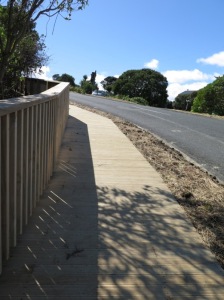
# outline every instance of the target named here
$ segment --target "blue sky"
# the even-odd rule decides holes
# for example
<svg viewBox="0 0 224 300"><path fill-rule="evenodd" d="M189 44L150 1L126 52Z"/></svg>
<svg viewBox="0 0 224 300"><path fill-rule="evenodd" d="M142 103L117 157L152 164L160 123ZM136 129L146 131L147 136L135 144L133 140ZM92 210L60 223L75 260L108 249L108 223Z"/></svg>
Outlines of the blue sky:
<svg viewBox="0 0 224 300"><path fill-rule="evenodd" d="M223 34L224 28L224 0L140 0L136 1L126 0L89 0L89 5L82 11L74 12L71 21L66 21L59 17L54 28L54 20L49 20L43 17L37 21L37 29L40 34L46 34L47 53L50 57L49 65L44 68L44 77L51 78L53 74L67 73L73 76L77 85L85 74L89 76L93 71L97 70L97 81L99 82L107 76L118 76L127 70L147 67L160 72L167 77L169 84L168 89L169 99L173 100L179 93L187 89L196 90L213 81L215 76L224 75L224 38Z"/></svg>

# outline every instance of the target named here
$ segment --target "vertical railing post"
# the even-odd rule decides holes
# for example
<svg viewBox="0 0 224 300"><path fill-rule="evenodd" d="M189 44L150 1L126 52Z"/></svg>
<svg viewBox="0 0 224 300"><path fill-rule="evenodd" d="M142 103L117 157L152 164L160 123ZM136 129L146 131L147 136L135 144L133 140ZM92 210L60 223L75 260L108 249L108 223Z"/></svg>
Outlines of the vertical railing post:
<svg viewBox="0 0 224 300"><path fill-rule="evenodd" d="M10 134L9 143L10 141L9 153L10 157L9 162L9 184L10 188L9 192L10 202L10 234L11 238L10 241L10 245L14 247L16 246L17 232L17 112L9 114L10 121Z"/></svg>
<svg viewBox="0 0 224 300"><path fill-rule="evenodd" d="M33 155L34 157L33 148L33 132L34 114L34 106L30 107L29 122L30 131L29 134L29 172L29 216L33 215L32 214L33 208L33 182L34 184L33 177Z"/></svg>
<svg viewBox="0 0 224 300"><path fill-rule="evenodd" d="M1 130L2 126L1 125L2 118L0 116L0 275L2 272L2 263L3 259L2 254L2 195L1 190L2 192L1 184L2 174L1 176L2 170L2 162L1 164L2 160L1 153L2 143L1 139L2 135Z"/></svg>
<svg viewBox="0 0 224 300"><path fill-rule="evenodd" d="M24 111L23 109L18 112L17 123L18 134L17 139L18 143L17 156L17 199L18 217L18 221L17 219L18 225L18 230L19 234L22 234L23 229L24 213L24 189L23 191L24 183L24 132Z"/></svg>
<svg viewBox="0 0 224 300"><path fill-rule="evenodd" d="M33 165L33 177L34 181L33 188L33 205L34 209L36 206L37 198L37 194L38 176L38 105L37 105L33 108L35 109L34 114L34 147L33 154L34 152Z"/></svg>
<svg viewBox="0 0 224 300"><path fill-rule="evenodd" d="M10 124L9 120L10 116L8 113L6 116L2 117L2 128L4 128L4 130L2 130L2 165L1 163L2 171L2 183L1 187L2 195L2 208L2 244L3 248L2 249L4 258L7 259L9 258L10 240L10 223L9 206L10 208L9 201L9 147L10 128Z"/></svg>
<svg viewBox="0 0 224 300"><path fill-rule="evenodd" d="M27 225L28 221L28 209L29 185L29 164L28 166L29 160L29 108L27 108L26 110L25 108L24 123L24 176L25 174L24 179L23 185L24 189L24 214L23 212L24 218L24 224Z"/></svg>
<svg viewBox="0 0 224 300"><path fill-rule="evenodd" d="M18 234L22 234L24 226L28 223L29 216L31 216L36 204L48 183L55 167L67 119L69 106L69 88L65 83L64 90L60 90L55 93L49 92L49 97L45 95L36 98L38 99L26 98L27 102L15 99L2 102L4 109L0 110L0 275L2 271L2 262L10 257L10 246L16 246ZM30 89L35 88L31 84ZM34 80L33 84L38 84Z"/></svg>

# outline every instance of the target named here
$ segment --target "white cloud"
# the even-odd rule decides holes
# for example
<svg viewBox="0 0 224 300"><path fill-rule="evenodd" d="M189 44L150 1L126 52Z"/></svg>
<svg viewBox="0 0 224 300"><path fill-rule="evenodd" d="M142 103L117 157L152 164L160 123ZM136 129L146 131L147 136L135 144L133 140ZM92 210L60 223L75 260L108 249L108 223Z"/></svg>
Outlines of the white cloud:
<svg viewBox="0 0 224 300"><path fill-rule="evenodd" d="M156 59L152 59L151 61L144 64L144 67L152 69L157 69L159 65L159 61Z"/></svg>
<svg viewBox="0 0 224 300"><path fill-rule="evenodd" d="M102 84L100 83L103 79L104 80L105 77L107 77L104 73L102 74L97 74L96 77L96 82L98 86L98 87L100 90L104 90Z"/></svg>
<svg viewBox="0 0 224 300"><path fill-rule="evenodd" d="M199 63L202 63L212 65L216 65L222 67L224 67L224 51L221 51L221 52L213 54L212 56L205 58L201 58L197 59L198 64Z"/></svg>
<svg viewBox="0 0 224 300"><path fill-rule="evenodd" d="M104 73L97 73L96 78L95 80L98 86L99 90L104 90L103 85L102 87L101 81L102 81L108 76L106 72L102 72ZM117 78L121 75L112 75ZM89 76L88 79L89 81L91 78L91 76Z"/></svg>
<svg viewBox="0 0 224 300"><path fill-rule="evenodd" d="M197 69L193 69L195 70L169 70L163 73L163 74L167 79L169 83L183 83L191 81L211 80L214 79L214 73L213 75L204 73Z"/></svg>
<svg viewBox="0 0 224 300"><path fill-rule="evenodd" d="M196 91L204 87L209 83L205 81L201 81L187 84L173 83L169 84L167 90L168 90L169 100L173 101L178 94L187 90L191 90Z"/></svg>
<svg viewBox="0 0 224 300"><path fill-rule="evenodd" d="M187 90L198 90L204 87L210 82L214 81L215 80L215 76L220 76L220 74L216 73L212 74L208 74L204 73L197 69L193 69L195 70L169 70L165 72L163 72L163 74L167 79L169 84L167 89L168 91L169 96L169 100L174 100L175 97L180 93Z"/></svg>
<svg viewBox="0 0 224 300"><path fill-rule="evenodd" d="M36 70L35 74L34 72L34 77L41 79L48 80L52 80L52 79L51 75L49 78L48 73L50 73L50 68L47 66L43 66L41 69L42 73L41 71L41 74L39 74L39 70Z"/></svg>

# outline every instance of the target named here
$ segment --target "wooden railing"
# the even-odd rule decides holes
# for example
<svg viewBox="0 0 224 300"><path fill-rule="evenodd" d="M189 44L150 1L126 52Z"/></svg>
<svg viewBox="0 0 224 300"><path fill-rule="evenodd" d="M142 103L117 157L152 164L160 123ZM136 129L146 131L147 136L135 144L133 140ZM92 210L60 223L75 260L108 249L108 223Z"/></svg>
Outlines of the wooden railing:
<svg viewBox="0 0 224 300"><path fill-rule="evenodd" d="M0 203L0 275L2 271L2 261L8 259L10 255L10 248L16 246L17 240L17 236L23 232L24 226L28 223L28 219L31 215L44 189L46 188L55 166L61 142L68 115L69 103L69 83L60 83L54 87L40 94L18 98L0 101Z"/></svg>

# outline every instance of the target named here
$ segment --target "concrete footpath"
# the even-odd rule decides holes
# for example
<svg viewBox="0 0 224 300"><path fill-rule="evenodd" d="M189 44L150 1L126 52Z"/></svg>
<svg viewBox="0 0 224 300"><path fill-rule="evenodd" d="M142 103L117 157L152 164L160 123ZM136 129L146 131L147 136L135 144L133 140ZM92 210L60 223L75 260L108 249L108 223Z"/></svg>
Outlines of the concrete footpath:
<svg viewBox="0 0 224 300"><path fill-rule="evenodd" d="M200 237L158 174L111 120L70 105L70 114L61 149L58 167L49 185L17 246L14 250L10 259L4 267L0 282L0 299L50 299L54 300L79 299L153 299L157 300L186 299L224 299L224 273L209 250L203 244Z"/></svg>

